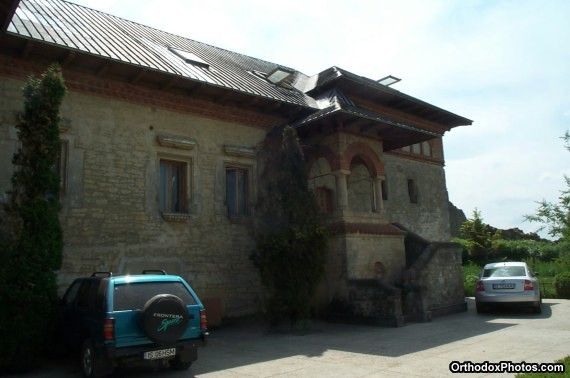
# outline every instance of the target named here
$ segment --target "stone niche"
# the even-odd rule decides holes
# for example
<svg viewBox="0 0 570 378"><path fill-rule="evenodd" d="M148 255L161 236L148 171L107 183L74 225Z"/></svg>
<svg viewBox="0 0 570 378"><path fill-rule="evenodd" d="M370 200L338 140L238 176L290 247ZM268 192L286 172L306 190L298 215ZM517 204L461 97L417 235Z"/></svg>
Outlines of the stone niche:
<svg viewBox="0 0 570 378"><path fill-rule="evenodd" d="M380 279L385 282L392 285L400 281L402 268L405 268L405 249L403 236L397 235L376 235L357 234L353 235L346 235L346 253L347 277L349 280L360 279Z"/></svg>

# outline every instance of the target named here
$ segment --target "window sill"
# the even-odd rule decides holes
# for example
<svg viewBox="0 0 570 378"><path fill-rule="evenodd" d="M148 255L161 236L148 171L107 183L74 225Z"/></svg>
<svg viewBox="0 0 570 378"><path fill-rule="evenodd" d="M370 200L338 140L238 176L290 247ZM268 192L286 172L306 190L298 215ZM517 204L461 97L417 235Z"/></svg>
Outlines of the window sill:
<svg viewBox="0 0 570 378"><path fill-rule="evenodd" d="M244 223L251 222L253 221L253 217L250 215L244 215L240 216L229 216L227 217L230 222L233 223Z"/></svg>
<svg viewBox="0 0 570 378"><path fill-rule="evenodd" d="M161 213L162 218L166 221L173 222L185 222L190 219L191 219L191 214L187 213L163 213L165 212Z"/></svg>

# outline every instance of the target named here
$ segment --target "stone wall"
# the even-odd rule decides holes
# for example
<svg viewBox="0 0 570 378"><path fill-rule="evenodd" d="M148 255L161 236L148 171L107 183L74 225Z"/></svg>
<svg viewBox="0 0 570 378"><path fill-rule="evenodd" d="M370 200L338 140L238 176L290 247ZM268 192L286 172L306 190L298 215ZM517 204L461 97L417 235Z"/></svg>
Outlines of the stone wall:
<svg viewBox="0 0 570 378"><path fill-rule="evenodd" d="M65 99L62 108L65 129L61 135L68 148L67 185L62 196L63 207L61 219L64 231L64 258L59 281L62 291L76 277L103 270L118 273L136 273L143 269L162 269L186 277L201 298L221 297L226 316L239 316L257 311L260 287L257 274L248 257L254 248L253 216L239 219L228 219L225 203L225 166L229 164L247 168L251 174L249 183L250 207L254 205L257 167L255 156L250 153L265 137L265 130L228 123L71 91ZM166 219L159 212L158 182L160 157L185 161L188 167L188 215ZM3 161L10 161L17 144L16 113L22 110L21 81L3 79L0 84L3 105L0 117L0 150ZM13 168L10 164L1 164L0 169L0 192L5 201ZM190 149L158 143L157 136L175 136L192 142ZM244 146L245 154L226 146Z"/></svg>
<svg viewBox="0 0 570 378"><path fill-rule="evenodd" d="M467 307L465 300L462 269L462 259L461 248L458 244L452 243L433 243L424 253L416 265L411 269L417 269L418 275L418 284L421 289L424 308L435 316L462 311L466 311Z"/></svg>
<svg viewBox="0 0 570 378"><path fill-rule="evenodd" d="M386 177L387 198L384 202L384 208L391 223L399 223L428 240L435 241L449 241L451 237L449 222L448 196L443 165L403 158L385 153L384 157ZM417 203L411 203L408 188L408 180L412 180L417 190Z"/></svg>

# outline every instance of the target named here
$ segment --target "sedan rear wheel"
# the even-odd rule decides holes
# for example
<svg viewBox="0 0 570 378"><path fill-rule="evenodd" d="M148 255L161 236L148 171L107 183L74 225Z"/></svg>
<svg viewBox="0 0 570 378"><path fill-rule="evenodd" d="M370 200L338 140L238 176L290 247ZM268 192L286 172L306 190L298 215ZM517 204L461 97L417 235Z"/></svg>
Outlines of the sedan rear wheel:
<svg viewBox="0 0 570 378"><path fill-rule="evenodd" d="M478 302L476 302L476 310L478 314L482 314L486 312L486 307L482 304Z"/></svg>
<svg viewBox="0 0 570 378"><path fill-rule="evenodd" d="M542 312L542 299L541 297L538 303L533 309L535 314L541 314Z"/></svg>

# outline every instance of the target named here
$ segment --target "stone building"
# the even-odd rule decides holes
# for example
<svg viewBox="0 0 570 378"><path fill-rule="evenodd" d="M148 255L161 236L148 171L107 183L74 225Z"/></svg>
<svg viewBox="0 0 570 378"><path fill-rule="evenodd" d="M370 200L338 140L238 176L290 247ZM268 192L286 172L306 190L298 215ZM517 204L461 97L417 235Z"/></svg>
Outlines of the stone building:
<svg viewBox="0 0 570 378"><path fill-rule="evenodd" d="M209 307L227 318L258 312L261 286L249 257L255 245L255 212L260 164L257 153L268 131L288 125L295 127L304 147L311 184L331 233L326 276L315 304L322 313L355 316L398 325L406 319L429 319L431 315L465 309L460 267L461 253L450 241L449 206L445 180L442 136L456 126L472 124L469 120L391 88L389 83L368 79L334 66L310 77L294 69L194 41L61 0L0 0L0 201L8 201L13 169L11 158L18 145L15 124L23 106L21 89L29 74L40 74L53 62L60 63L69 91L62 108L60 173L62 180L62 223L64 230L64 261L59 276L62 289L76 277L100 270L134 274L144 269L162 269L186 277Z"/></svg>

